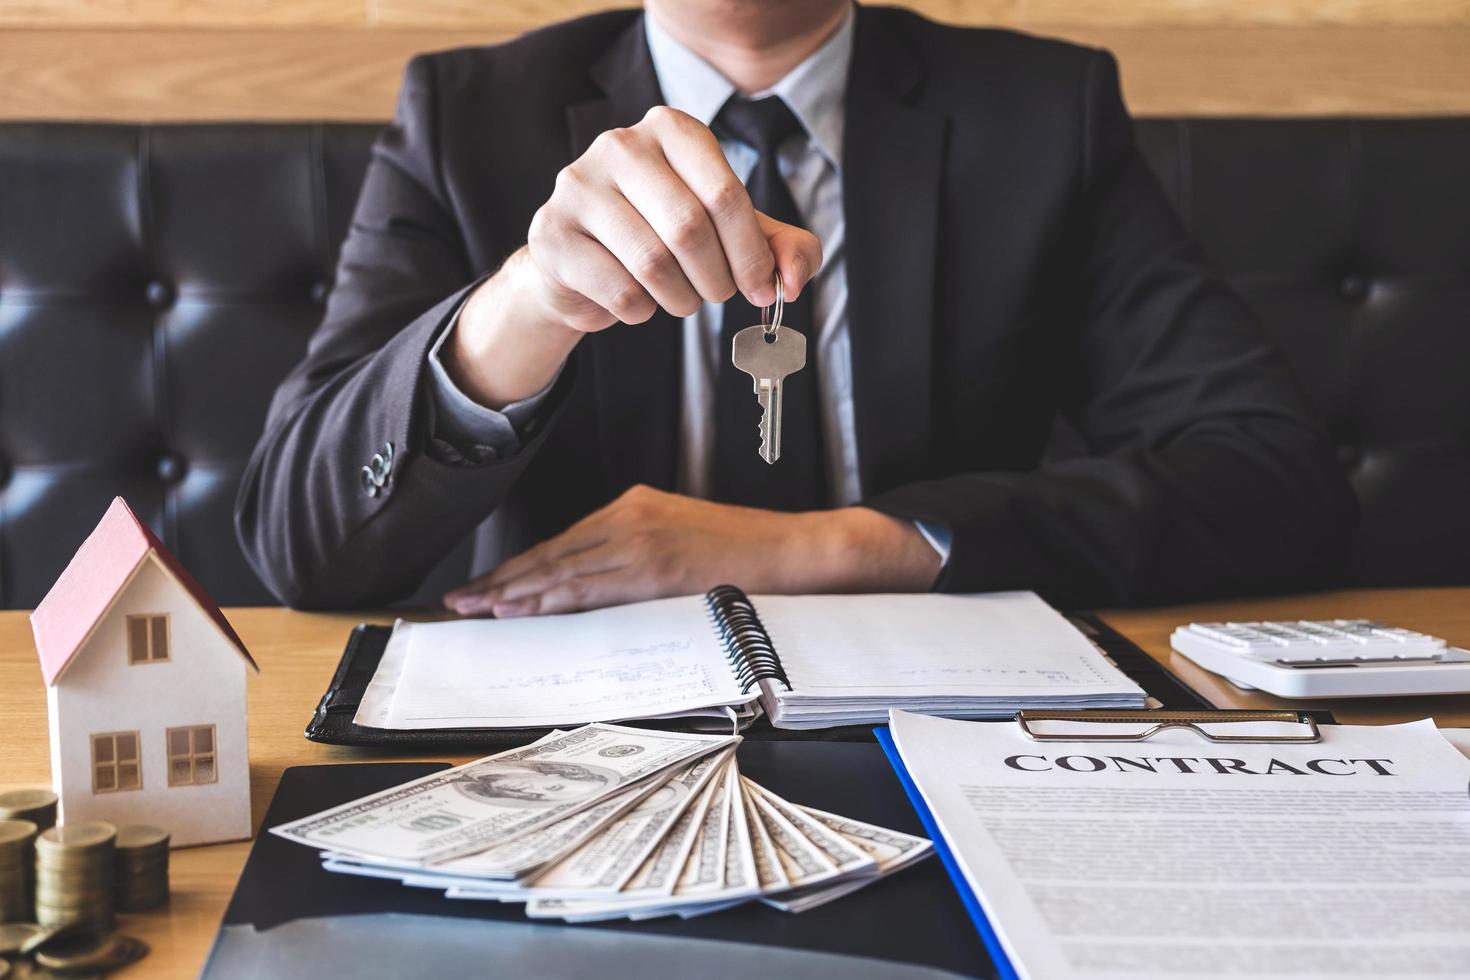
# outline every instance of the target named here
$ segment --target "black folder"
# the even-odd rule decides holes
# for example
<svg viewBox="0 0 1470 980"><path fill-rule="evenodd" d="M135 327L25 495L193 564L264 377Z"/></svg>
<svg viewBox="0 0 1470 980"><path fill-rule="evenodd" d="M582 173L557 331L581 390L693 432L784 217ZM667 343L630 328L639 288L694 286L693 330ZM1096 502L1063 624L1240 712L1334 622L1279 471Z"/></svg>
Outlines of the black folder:
<svg viewBox="0 0 1470 980"><path fill-rule="evenodd" d="M353 720L366 689L384 653L392 629L383 626L359 625L352 631L336 671L306 727L306 738L327 744L400 748L417 751L495 751L524 745L546 734L547 728L389 730L359 726ZM1089 613L1070 617L1117 665L1166 708L1182 710L1213 707L1129 640ZM774 729L763 717L741 734L752 740L873 741L871 726L845 726L813 730ZM625 722L640 727L689 730L688 720Z"/></svg>
<svg viewBox="0 0 1470 980"><path fill-rule="evenodd" d="M619 921L572 926L526 919L521 905L447 899L440 892L322 870L315 850L269 834L268 828L444 768L428 762L294 767L284 774L225 915L205 976L218 978L242 975L242 962L274 975L285 963L331 962L334 976L380 976L387 970L360 948L314 948L302 953L285 953L271 932L296 921L368 916L376 929L402 934L374 936L390 949L413 949L422 976L455 975L455 965L435 960L442 950L424 934L442 917L496 922L496 939L509 945L557 947L565 960L573 930L613 931L590 937L632 943L628 935L674 939L686 962L711 962L696 975L701 980L727 975L714 960L732 944L854 957L829 963L876 963L872 975L883 976L901 964L971 977L995 976L989 959L939 861L932 857L833 903L794 915L754 903L688 921L675 917L636 922ZM743 743L738 753L742 772L775 792L797 802L915 834L925 833L878 744L767 741ZM575 975L610 977L622 972L610 962L583 964ZM667 963L648 963L642 977L672 976ZM482 975L507 975L502 968Z"/></svg>

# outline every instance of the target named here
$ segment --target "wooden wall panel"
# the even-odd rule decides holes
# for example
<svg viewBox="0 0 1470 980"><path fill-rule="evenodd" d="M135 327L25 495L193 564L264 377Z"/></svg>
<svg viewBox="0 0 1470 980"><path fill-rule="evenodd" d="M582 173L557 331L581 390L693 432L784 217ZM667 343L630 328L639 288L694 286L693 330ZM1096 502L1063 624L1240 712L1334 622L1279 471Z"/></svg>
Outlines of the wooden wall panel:
<svg viewBox="0 0 1470 980"><path fill-rule="evenodd" d="M540 24L615 5L630 5L626 0L0 0L0 119L383 119L389 114L404 62L417 51L503 40ZM1129 104L1138 114L1395 114L1470 113L1470 0L911 0L907 5L943 21L1015 27L1108 47L1120 57Z"/></svg>
<svg viewBox="0 0 1470 980"><path fill-rule="evenodd" d="M277 25L311 26L332 25L363 25L370 0L0 0L0 26L42 28L75 27L107 27L125 29L144 27L255 27Z"/></svg>
<svg viewBox="0 0 1470 980"><path fill-rule="evenodd" d="M1055 24L1078 25L1283 25L1470 24L1470 0L889 0L891 5L909 7L935 19L952 23L1018 26ZM537 24L611 7L639 5L628 0L505 0L372 0L374 22L410 25L454 25L484 27Z"/></svg>
<svg viewBox="0 0 1470 980"><path fill-rule="evenodd" d="M1010 25L1081 24L1104 25L1281 25L1285 26L1470 23L1470 3L1465 0L981 0L900 0L899 5L912 7L938 19L956 22L979 22L971 17L976 14L985 21Z"/></svg>
<svg viewBox="0 0 1470 980"><path fill-rule="evenodd" d="M370 0L373 9L370 15L373 23L388 26L464 26L498 30L513 34L555 21L613 8L642 6L635 0L504 0L500 2L481 0Z"/></svg>
<svg viewBox="0 0 1470 980"><path fill-rule="evenodd" d="M415 52L499 40L497 32L443 31L380 31L358 28L335 30L322 28L309 31L238 30L224 31L139 30L124 32L98 30L0 32L0 115L10 119L219 120L380 120L390 116L403 67Z"/></svg>

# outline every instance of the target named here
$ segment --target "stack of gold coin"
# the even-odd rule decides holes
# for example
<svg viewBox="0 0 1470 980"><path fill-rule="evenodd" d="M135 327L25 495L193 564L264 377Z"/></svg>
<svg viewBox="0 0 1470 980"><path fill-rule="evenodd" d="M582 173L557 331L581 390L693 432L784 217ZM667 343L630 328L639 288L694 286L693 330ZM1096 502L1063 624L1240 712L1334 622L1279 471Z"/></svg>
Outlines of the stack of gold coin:
<svg viewBox="0 0 1470 980"><path fill-rule="evenodd" d="M150 950L147 944L133 937L117 935L102 937L68 935L41 945L34 953L35 962L41 969L52 971L45 976L96 976L118 970L146 956Z"/></svg>
<svg viewBox="0 0 1470 980"><path fill-rule="evenodd" d="M110 932L114 921L112 884L116 830L110 823L92 821L65 825L45 831L36 838L36 921L43 926L73 925L98 934Z"/></svg>
<svg viewBox="0 0 1470 980"><path fill-rule="evenodd" d="M0 923L29 921L31 917L31 866L34 842L37 835L36 825L30 821L16 820L2 820L0 824Z"/></svg>
<svg viewBox="0 0 1470 980"><path fill-rule="evenodd" d="M142 911L156 907L167 900L169 892L169 869L170 835L159 828L143 825L121 827L117 834L115 850L114 896L118 910L129 912Z"/></svg>
<svg viewBox="0 0 1470 980"><path fill-rule="evenodd" d="M57 805L57 797L54 792L44 789L22 789L0 793L0 820L26 820L35 824L40 832L47 830L56 825Z"/></svg>

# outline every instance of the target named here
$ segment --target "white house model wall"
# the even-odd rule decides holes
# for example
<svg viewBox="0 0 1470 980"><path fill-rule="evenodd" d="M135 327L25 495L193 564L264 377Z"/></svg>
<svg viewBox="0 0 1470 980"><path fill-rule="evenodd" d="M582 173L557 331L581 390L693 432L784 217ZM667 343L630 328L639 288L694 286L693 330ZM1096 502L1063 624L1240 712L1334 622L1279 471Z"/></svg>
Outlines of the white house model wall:
<svg viewBox="0 0 1470 980"><path fill-rule="evenodd" d="M247 664L219 627L153 556L149 554L48 692L54 788L61 800L61 818L66 821L101 819L118 825L144 823L168 829L176 846L249 838L251 830L246 704ZM93 753L93 735L136 732L142 785L136 789L97 789ZM168 729L213 725L213 781L171 785ZM130 663L127 619L131 615L167 615L169 628L167 659ZM209 775L207 758L199 767L202 778Z"/></svg>

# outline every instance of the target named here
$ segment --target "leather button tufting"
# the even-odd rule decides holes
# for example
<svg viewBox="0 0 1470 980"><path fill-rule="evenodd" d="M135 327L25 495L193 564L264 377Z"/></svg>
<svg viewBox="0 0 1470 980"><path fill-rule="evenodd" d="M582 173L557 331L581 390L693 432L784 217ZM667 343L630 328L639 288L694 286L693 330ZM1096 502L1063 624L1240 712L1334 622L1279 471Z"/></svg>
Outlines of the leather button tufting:
<svg viewBox="0 0 1470 980"><path fill-rule="evenodd" d="M147 303L156 309L162 309L171 305L175 296L174 288L169 284L160 280L155 280L148 283L145 292Z"/></svg>
<svg viewBox="0 0 1470 980"><path fill-rule="evenodd" d="M1366 276L1358 274L1347 274L1339 282L1339 293L1344 300L1355 303L1363 301L1368 295L1370 290L1370 282Z"/></svg>
<svg viewBox="0 0 1470 980"><path fill-rule="evenodd" d="M182 457L172 453L164 453L158 460L156 466L156 472L159 479L164 483L173 484L180 482L184 477L186 470L185 462Z"/></svg>

